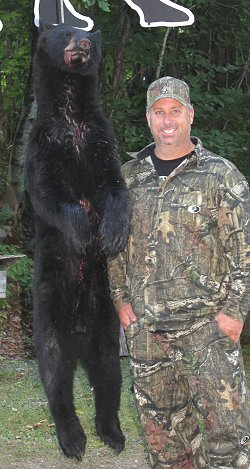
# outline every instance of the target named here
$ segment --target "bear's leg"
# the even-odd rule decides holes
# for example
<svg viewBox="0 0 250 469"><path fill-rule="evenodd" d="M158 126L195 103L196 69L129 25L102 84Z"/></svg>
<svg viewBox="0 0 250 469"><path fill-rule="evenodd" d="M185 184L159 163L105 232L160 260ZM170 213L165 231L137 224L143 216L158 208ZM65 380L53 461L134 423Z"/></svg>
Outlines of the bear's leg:
<svg viewBox="0 0 250 469"><path fill-rule="evenodd" d="M93 340L90 359L84 365L88 373L90 382L94 389L95 396L96 418L95 420L97 432L103 442L115 450L118 454L123 450L125 442L125 438L121 430L118 416L118 412L120 404L121 378L119 351L119 344L114 344L105 339L105 331L103 330L103 335Z"/></svg>
<svg viewBox="0 0 250 469"><path fill-rule="evenodd" d="M76 361L72 356L72 348L68 346L66 338L61 338L60 343L57 339L56 335L52 328L48 328L44 334L39 327L35 327L35 338L40 375L44 386L49 403L49 406L54 420L59 443L65 455L70 458L75 458L80 461L85 451L86 438L84 432L76 415L73 400L73 378L76 365Z"/></svg>

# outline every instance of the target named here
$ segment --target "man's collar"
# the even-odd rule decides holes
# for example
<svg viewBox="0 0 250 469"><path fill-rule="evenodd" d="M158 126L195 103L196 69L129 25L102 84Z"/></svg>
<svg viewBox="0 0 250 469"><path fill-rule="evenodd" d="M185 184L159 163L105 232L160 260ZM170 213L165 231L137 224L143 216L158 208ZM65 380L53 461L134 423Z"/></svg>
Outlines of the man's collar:
<svg viewBox="0 0 250 469"><path fill-rule="evenodd" d="M152 153L155 149L155 143L153 142L144 148L140 151L139 151L137 155L137 159L140 161L147 158L149 155L150 157Z"/></svg>
<svg viewBox="0 0 250 469"><path fill-rule="evenodd" d="M140 161L145 159L150 156L155 149L155 142L152 142L147 146L137 153L137 159ZM202 147L201 141L198 138L191 136L191 140L195 147L193 152L195 152L199 157L201 147Z"/></svg>

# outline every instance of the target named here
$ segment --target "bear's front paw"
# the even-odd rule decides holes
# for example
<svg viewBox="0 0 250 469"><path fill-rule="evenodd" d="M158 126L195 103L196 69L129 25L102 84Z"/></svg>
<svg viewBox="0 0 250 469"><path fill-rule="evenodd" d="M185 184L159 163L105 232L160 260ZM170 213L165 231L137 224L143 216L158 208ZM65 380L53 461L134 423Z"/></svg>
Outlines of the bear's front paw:
<svg viewBox="0 0 250 469"><path fill-rule="evenodd" d="M83 254L86 250L93 242L94 238L93 233L93 227L87 213L84 208L78 205L68 204L63 204L62 209L63 221L62 230L67 239L70 246L76 254Z"/></svg>
<svg viewBox="0 0 250 469"><path fill-rule="evenodd" d="M92 245L95 239L94 233L93 232L93 228L87 216L86 219L77 221L68 225L65 229L65 234L67 238L69 246L75 254L80 255L84 254L88 248L88 247Z"/></svg>
<svg viewBox="0 0 250 469"><path fill-rule="evenodd" d="M85 252L88 247L93 244L95 238L93 232L92 227L90 223L87 224L83 226L78 229L75 236L75 240L77 240L77 245L78 243L80 247L83 252Z"/></svg>
<svg viewBox="0 0 250 469"><path fill-rule="evenodd" d="M67 233L67 243L75 254L77 255L81 255L85 253L88 247L92 244L94 239L93 235L91 231L87 232L76 233L75 230L71 230L71 231Z"/></svg>
<svg viewBox="0 0 250 469"><path fill-rule="evenodd" d="M100 238L101 248L107 256L116 256L119 252L123 250L127 242L129 231L129 224L121 224L117 223L113 224L103 221L99 228L99 234Z"/></svg>

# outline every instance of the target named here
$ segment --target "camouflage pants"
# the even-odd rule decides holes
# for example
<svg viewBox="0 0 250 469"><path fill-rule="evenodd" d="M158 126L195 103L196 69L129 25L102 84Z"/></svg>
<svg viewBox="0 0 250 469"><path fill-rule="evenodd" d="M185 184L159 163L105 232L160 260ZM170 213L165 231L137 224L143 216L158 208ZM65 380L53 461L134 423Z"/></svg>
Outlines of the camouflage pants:
<svg viewBox="0 0 250 469"><path fill-rule="evenodd" d="M247 399L247 390L240 346L224 335L218 328L216 321L212 321L194 331L184 333L180 338L174 338L174 333L151 332L136 325L129 327L126 332L130 356L137 407L148 445L151 468L160 469L166 468L177 469L249 469L249 409Z"/></svg>

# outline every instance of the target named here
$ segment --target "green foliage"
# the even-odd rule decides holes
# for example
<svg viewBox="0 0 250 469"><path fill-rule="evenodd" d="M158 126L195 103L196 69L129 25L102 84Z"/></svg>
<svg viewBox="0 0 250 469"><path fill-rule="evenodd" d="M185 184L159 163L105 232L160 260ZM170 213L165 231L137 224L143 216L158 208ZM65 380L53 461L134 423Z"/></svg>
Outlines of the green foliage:
<svg viewBox="0 0 250 469"><path fill-rule="evenodd" d="M13 214L12 210L10 209L8 205L5 205L0 208L0 227L1 227L5 226L12 216Z"/></svg>
<svg viewBox="0 0 250 469"><path fill-rule="evenodd" d="M250 104L250 91L244 92L240 89L228 89L222 88L217 90L217 94L212 94L209 92L200 93L194 92L192 93L196 116L193 134L202 139L207 147L218 154L233 161L246 176L250 179L250 156L249 152L250 146L250 137L248 129L250 124L249 108ZM199 127L196 126L198 121Z"/></svg>
<svg viewBox="0 0 250 469"><path fill-rule="evenodd" d="M2 93L4 110L8 124L8 135L10 142L14 135L23 101L30 59L31 42L30 39L30 19L32 15L32 11L30 11L30 1L26 0L22 1L8 1L1 0L0 13L0 17L3 23L3 29L1 32L0 57L0 84Z"/></svg>
<svg viewBox="0 0 250 469"><path fill-rule="evenodd" d="M87 8L89 8L96 4L98 5L98 6L102 11L109 12L110 10L109 4L109 0L82 0L83 5ZM73 2L72 3L73 5Z"/></svg>

